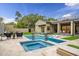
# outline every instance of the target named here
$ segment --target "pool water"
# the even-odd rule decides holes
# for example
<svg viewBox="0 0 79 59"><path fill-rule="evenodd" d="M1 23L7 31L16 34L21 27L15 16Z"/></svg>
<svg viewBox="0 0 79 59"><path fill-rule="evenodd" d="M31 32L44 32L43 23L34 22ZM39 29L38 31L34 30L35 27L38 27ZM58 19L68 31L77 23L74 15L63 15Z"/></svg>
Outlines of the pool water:
<svg viewBox="0 0 79 59"><path fill-rule="evenodd" d="M56 43L60 43L65 42L65 41L53 38L50 38L49 36L48 40Z"/></svg>
<svg viewBox="0 0 79 59"><path fill-rule="evenodd" d="M65 41L53 38L54 37L47 37L47 41L48 40L52 42L59 43L65 42ZM35 36L34 40L45 40L45 36ZM28 36L25 36L30 40L32 40L32 35Z"/></svg>
<svg viewBox="0 0 79 59"><path fill-rule="evenodd" d="M53 46L55 44L51 44L43 41L29 41L25 42L20 42L20 43L24 49L26 51L30 51L42 48L50 46Z"/></svg>
<svg viewBox="0 0 79 59"><path fill-rule="evenodd" d="M39 49L50 46L53 46L54 44L49 43L45 41L43 40L45 40L45 36L35 36L33 41L32 36L33 35L28 35L30 36L24 36L26 37L31 41L21 42L20 43L24 49L26 51L30 51L34 50ZM53 38L48 36L47 39L48 40L52 42L59 43L65 42L65 41Z"/></svg>
<svg viewBox="0 0 79 59"><path fill-rule="evenodd" d="M35 35L34 40L45 40L45 37L43 36L36 36ZM32 40L32 35L30 35L25 37L29 38L28 39Z"/></svg>

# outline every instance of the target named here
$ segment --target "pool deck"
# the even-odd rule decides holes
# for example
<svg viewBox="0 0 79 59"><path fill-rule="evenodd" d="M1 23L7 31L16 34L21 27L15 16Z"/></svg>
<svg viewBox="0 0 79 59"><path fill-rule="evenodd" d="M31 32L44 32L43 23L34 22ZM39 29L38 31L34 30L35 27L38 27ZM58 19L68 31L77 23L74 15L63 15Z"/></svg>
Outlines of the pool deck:
<svg viewBox="0 0 79 59"><path fill-rule="evenodd" d="M11 39L3 41L0 41L0 56L61 56L55 52L58 52L56 51L59 46L57 46L60 45L61 46L62 45L66 45L71 43L74 44L72 43L79 45L79 39L74 41L61 43L57 44L57 45L44 48L39 49L31 51L25 52L23 48L19 43L19 42L28 41L28 39L20 38L16 39ZM50 43L52 43L51 41Z"/></svg>
<svg viewBox="0 0 79 59"><path fill-rule="evenodd" d="M64 50L72 53L78 56L79 56L79 49L78 49L71 47L70 47L66 45L70 44L74 45L79 46L79 39L75 40L74 40L67 42L64 43L66 44L60 43L63 45L58 45L58 47Z"/></svg>
<svg viewBox="0 0 79 59"><path fill-rule="evenodd" d="M31 51L27 52L25 52L23 48L19 43L19 42L28 41L26 39L20 38L18 39L11 39L3 41L0 41L0 56L59 56L56 52L57 47L56 46L52 46L44 48Z"/></svg>

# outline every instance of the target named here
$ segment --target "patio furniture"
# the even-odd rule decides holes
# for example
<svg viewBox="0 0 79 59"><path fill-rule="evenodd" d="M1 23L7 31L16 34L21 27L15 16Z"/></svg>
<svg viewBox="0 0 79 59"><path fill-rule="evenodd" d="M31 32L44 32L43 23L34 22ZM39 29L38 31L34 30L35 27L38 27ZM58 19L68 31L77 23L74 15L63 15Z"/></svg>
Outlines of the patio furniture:
<svg viewBox="0 0 79 59"><path fill-rule="evenodd" d="M13 33L12 32L8 32L3 34L7 37L7 39L11 38L11 37Z"/></svg>
<svg viewBox="0 0 79 59"><path fill-rule="evenodd" d="M16 32L16 36L18 37L22 37L23 33L21 32Z"/></svg>
<svg viewBox="0 0 79 59"><path fill-rule="evenodd" d="M15 38L15 34L14 32L12 36L13 38L14 40Z"/></svg>

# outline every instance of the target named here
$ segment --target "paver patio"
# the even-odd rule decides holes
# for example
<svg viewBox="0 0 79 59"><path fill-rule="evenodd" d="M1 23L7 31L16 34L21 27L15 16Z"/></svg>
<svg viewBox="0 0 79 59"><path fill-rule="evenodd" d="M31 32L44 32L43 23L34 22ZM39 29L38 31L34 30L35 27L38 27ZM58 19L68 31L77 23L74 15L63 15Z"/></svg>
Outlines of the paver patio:
<svg viewBox="0 0 79 59"><path fill-rule="evenodd" d="M25 41L27 40L22 38L20 39L11 39L4 41L0 41L0 55L3 56L43 56L47 55L52 56L50 55L57 56L58 54L56 52L57 47L55 46L48 47L40 49L35 50L33 51L25 52L23 48L19 43L20 42Z"/></svg>

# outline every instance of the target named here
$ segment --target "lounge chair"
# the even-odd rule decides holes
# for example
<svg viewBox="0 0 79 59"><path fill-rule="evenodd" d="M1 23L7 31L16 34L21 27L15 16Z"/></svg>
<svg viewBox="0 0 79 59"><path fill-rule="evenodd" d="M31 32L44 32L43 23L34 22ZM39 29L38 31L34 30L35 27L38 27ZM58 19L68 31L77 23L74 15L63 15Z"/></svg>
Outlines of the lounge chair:
<svg viewBox="0 0 79 59"><path fill-rule="evenodd" d="M7 37L7 40L9 37L10 39L13 33L12 32L8 33L9 32L3 34Z"/></svg>
<svg viewBox="0 0 79 59"><path fill-rule="evenodd" d="M20 32L16 32L16 36L18 37L22 37L23 35L23 33L22 32L18 33Z"/></svg>

